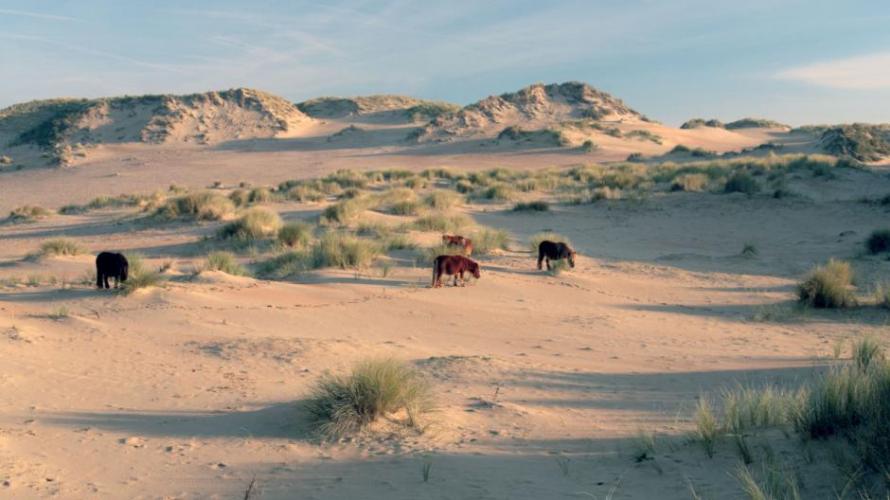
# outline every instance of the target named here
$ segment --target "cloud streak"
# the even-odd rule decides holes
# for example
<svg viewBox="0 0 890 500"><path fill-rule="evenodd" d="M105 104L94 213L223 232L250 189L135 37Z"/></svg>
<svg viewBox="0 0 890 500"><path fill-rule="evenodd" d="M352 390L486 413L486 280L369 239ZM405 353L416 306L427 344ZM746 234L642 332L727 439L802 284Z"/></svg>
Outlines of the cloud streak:
<svg viewBox="0 0 890 500"><path fill-rule="evenodd" d="M844 90L875 90L890 89L890 51L869 54L815 63L791 68L782 71L775 75L777 79L795 81L818 86Z"/></svg>
<svg viewBox="0 0 890 500"><path fill-rule="evenodd" d="M79 21L78 19L73 17L49 14L25 11L10 9L0 9L0 16L6 15L48 20L70 22L75 21Z"/></svg>

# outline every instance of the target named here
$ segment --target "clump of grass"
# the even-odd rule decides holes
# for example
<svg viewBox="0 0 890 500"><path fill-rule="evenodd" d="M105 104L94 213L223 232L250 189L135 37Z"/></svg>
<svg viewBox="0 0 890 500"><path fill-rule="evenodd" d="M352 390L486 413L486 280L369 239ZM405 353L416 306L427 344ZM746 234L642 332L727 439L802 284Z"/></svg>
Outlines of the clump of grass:
<svg viewBox="0 0 890 500"><path fill-rule="evenodd" d="M569 265L566 259L561 259L557 260L550 260L550 268L547 272L552 276L558 276L569 269Z"/></svg>
<svg viewBox="0 0 890 500"><path fill-rule="evenodd" d="M410 427L418 428L420 416L431 408L432 399L430 386L418 371L406 364L392 359L364 360L356 364L350 373L345 375L326 374L317 382L309 397L307 407L314 420L316 428L322 435L334 439L346 436L363 430L380 418L396 419L403 415L401 422Z"/></svg>
<svg viewBox="0 0 890 500"><path fill-rule="evenodd" d="M227 274L239 276L246 275L247 271L243 266L239 264L234 254L224 251L218 251L208 254L204 269L208 270L225 272Z"/></svg>
<svg viewBox="0 0 890 500"><path fill-rule="evenodd" d="M600 147L591 140L587 139L581 144L580 148L582 152L589 153L595 151Z"/></svg>
<svg viewBox="0 0 890 500"><path fill-rule="evenodd" d="M83 252L83 249L72 240L65 238L57 238L42 242L40 249L40 255L45 256L52 256L56 255L69 256L77 255Z"/></svg>
<svg viewBox="0 0 890 500"><path fill-rule="evenodd" d="M890 309L890 284L886 283L880 285L876 287L874 292L876 305L877 305L886 309Z"/></svg>
<svg viewBox="0 0 890 500"><path fill-rule="evenodd" d="M293 277L312 269L315 268L312 255L310 251L302 250L295 250L283 253L271 259L260 264L257 271L258 275L276 279L284 279Z"/></svg>
<svg viewBox="0 0 890 500"><path fill-rule="evenodd" d="M721 433L717 419L714 414L710 403L706 397L700 397L694 418L696 426L694 438L703 448L709 458L713 458L716 448L716 443Z"/></svg>
<svg viewBox="0 0 890 500"><path fill-rule="evenodd" d="M128 279L121 284L123 292L128 295L139 289L158 286L165 282L165 278L159 271L147 268L141 255L135 254L125 254L129 265L128 274Z"/></svg>
<svg viewBox="0 0 890 500"><path fill-rule="evenodd" d="M877 254L890 251L890 229L884 229L882 230L877 230L872 232L865 244L869 253L873 254Z"/></svg>
<svg viewBox="0 0 890 500"><path fill-rule="evenodd" d="M248 202L252 204L257 203L263 203L271 201L273 199L273 195L269 188L263 187L257 187L250 190L248 194Z"/></svg>
<svg viewBox="0 0 890 500"><path fill-rule="evenodd" d="M706 174L696 173L692 173L688 174L683 174L676 177L671 184L671 190L674 191L697 192L704 191L710 183L710 179Z"/></svg>
<svg viewBox="0 0 890 500"><path fill-rule="evenodd" d="M431 208L436 210L443 211L451 209L463 203L464 203L464 197L455 191L438 189L428 194L424 199L424 202Z"/></svg>
<svg viewBox="0 0 890 500"><path fill-rule="evenodd" d="M744 492L750 500L800 500L800 493L797 479L793 471L786 467L778 467L774 464L765 461L757 475L746 465L741 465L736 474Z"/></svg>
<svg viewBox="0 0 890 500"><path fill-rule="evenodd" d="M355 268L365 268L371 265L376 258L381 254L381 247L374 242L343 233L337 232L328 232L321 237L312 250L313 267L318 268L324 267Z"/></svg>
<svg viewBox="0 0 890 500"><path fill-rule="evenodd" d="M805 305L816 308L843 308L856 306L856 299L852 290L853 271L849 263L832 259L825 265L816 267L803 282L798 285L798 293L800 301Z"/></svg>
<svg viewBox="0 0 890 500"><path fill-rule="evenodd" d="M760 187L756 180L749 174L745 172L736 172L727 180L724 186L724 193L743 193L752 196L760 191Z"/></svg>
<svg viewBox="0 0 890 500"><path fill-rule="evenodd" d="M566 237L554 232L547 231L543 232L540 232L532 236L530 240L530 248L533 254L537 256L539 246L541 242L547 240L555 242L561 242L571 246L571 241Z"/></svg>
<svg viewBox="0 0 890 500"><path fill-rule="evenodd" d="M281 220L277 213L263 208L256 207L249 210L237 220L223 226L218 233L218 237L222 239L235 239L243 241L251 241L260 239L277 234L282 224Z"/></svg>
<svg viewBox="0 0 890 500"><path fill-rule="evenodd" d="M70 313L69 309L65 306L61 306L54 309L47 315L50 319L57 320L61 320L69 317Z"/></svg>
<svg viewBox="0 0 890 500"><path fill-rule="evenodd" d="M277 237L278 242L288 247L293 247L301 248L308 245L313 235L313 229L311 225L304 222L290 222L285 224L278 230Z"/></svg>
<svg viewBox="0 0 890 500"><path fill-rule="evenodd" d="M50 216L52 212L45 208L34 205L26 205L15 208L9 214L8 220L15 223L30 223Z"/></svg>
<svg viewBox="0 0 890 500"><path fill-rule="evenodd" d="M481 255L487 255L499 250L506 250L508 249L511 236L509 232L500 229L482 228L471 235L471 239L473 244L473 253Z"/></svg>
<svg viewBox="0 0 890 500"><path fill-rule="evenodd" d="M744 257L751 258L755 257L759 255L759 251L755 244L751 243L745 243L740 254Z"/></svg>
<svg viewBox="0 0 890 500"><path fill-rule="evenodd" d="M545 212L550 210L550 206L548 202L541 200L536 201L528 202L522 202L518 203L513 207L513 211L520 212L532 211L533 212Z"/></svg>
<svg viewBox="0 0 890 500"><path fill-rule="evenodd" d="M740 386L733 389L724 391L722 395L723 415L723 429L736 435L741 435L750 429L774 427L786 423L788 417L787 404L790 397L788 393L774 386L770 385L759 388Z"/></svg>
<svg viewBox="0 0 890 500"><path fill-rule="evenodd" d="M453 232L472 224L472 219L465 215L461 214L456 214L434 213L419 217L414 221L413 226L416 230L425 231Z"/></svg>
<svg viewBox="0 0 890 500"><path fill-rule="evenodd" d="M166 220L181 219L204 220L218 220L234 212L234 203L228 198L218 193L210 192L200 192L179 196L168 200L156 210L156 216Z"/></svg>
<svg viewBox="0 0 890 500"><path fill-rule="evenodd" d="M505 201L510 201L516 198L516 190L507 184L500 183L483 190L478 196L479 198L487 200L504 202Z"/></svg>
<svg viewBox="0 0 890 500"><path fill-rule="evenodd" d="M634 441L634 446L633 457L635 462L640 463L648 460L652 460L655 458L656 446L656 437L655 433L650 433L639 431Z"/></svg>
<svg viewBox="0 0 890 500"><path fill-rule="evenodd" d="M867 336L852 344L852 356L858 370L863 371L868 370L876 361L880 362L884 362L884 352L874 337Z"/></svg>
<svg viewBox="0 0 890 500"><path fill-rule="evenodd" d="M324 211L322 216L324 221L342 224L347 224L355 220L365 211L373 207L376 201L369 196L356 196L358 197L343 200L327 207Z"/></svg>
<svg viewBox="0 0 890 500"><path fill-rule="evenodd" d="M228 197L233 202L235 206L240 207L247 206L250 202L250 196L249 192L243 189L236 189L231 192Z"/></svg>

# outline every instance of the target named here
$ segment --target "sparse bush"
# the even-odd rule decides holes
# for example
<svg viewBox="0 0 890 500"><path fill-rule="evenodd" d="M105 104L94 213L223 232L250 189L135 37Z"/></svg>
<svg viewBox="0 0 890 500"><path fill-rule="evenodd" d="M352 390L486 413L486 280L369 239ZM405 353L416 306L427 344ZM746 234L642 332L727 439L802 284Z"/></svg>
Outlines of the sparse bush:
<svg viewBox="0 0 890 500"><path fill-rule="evenodd" d="M41 244L40 250L40 254L44 256L62 255L63 256L72 256L77 255L83 252L83 249L72 240L63 238L54 239L48 240Z"/></svg>
<svg viewBox="0 0 890 500"><path fill-rule="evenodd" d="M422 211L423 205L419 202L415 200L410 201L403 201L392 204L389 209L389 213L396 215L417 215Z"/></svg>
<svg viewBox="0 0 890 500"><path fill-rule="evenodd" d="M304 247L308 245L313 235L313 230L312 226L304 222L290 222L285 224L278 230L277 237L278 241L282 244L289 247Z"/></svg>
<svg viewBox="0 0 890 500"><path fill-rule="evenodd" d="M413 227L419 230L424 231L453 232L470 225L472 221L468 216L461 214L450 215L441 213L435 213L420 217L413 222Z"/></svg>
<svg viewBox="0 0 890 500"><path fill-rule="evenodd" d="M235 211L233 201L218 193L210 192L201 192L183 195L166 201L162 206L157 209L156 214L159 218L170 220L182 218L196 220L219 220Z"/></svg>
<svg viewBox="0 0 890 500"><path fill-rule="evenodd" d="M121 284L123 292L128 295L139 289L158 286L162 284L165 280L164 276L156 270L148 269L145 264L141 255L135 254L126 254L128 265L128 279Z"/></svg>
<svg viewBox="0 0 890 500"><path fill-rule="evenodd" d="M603 200L619 200L623 198L623 194L621 189L605 186L601 187L595 188L591 194L591 202Z"/></svg>
<svg viewBox="0 0 890 500"><path fill-rule="evenodd" d="M376 258L381 254L381 249L376 243L347 234L336 232L328 232L322 236L313 248L312 254L313 262L313 267L318 268L324 267L355 268L365 268L371 265Z"/></svg>
<svg viewBox="0 0 890 500"><path fill-rule="evenodd" d="M272 200L272 193L268 188L264 187L256 187L251 190L248 195L248 199L249 203L264 203Z"/></svg>
<svg viewBox="0 0 890 500"><path fill-rule="evenodd" d="M746 194L751 196L759 192L760 187L756 180L751 175L744 172L736 172L727 180L724 189L724 193L733 193L737 192Z"/></svg>
<svg viewBox="0 0 890 500"><path fill-rule="evenodd" d="M247 206L250 202L250 197L249 193L245 190L241 189L236 189L229 194L229 199L233 202L235 206L240 207Z"/></svg>
<svg viewBox="0 0 890 500"><path fill-rule="evenodd" d="M339 438L362 430L382 417L394 418L401 412L405 413L404 424L414 428L419 426L418 418L431 407L431 388L417 370L401 362L389 359L363 361L356 364L349 375L323 375L310 394L307 407L314 420L317 429L328 438Z"/></svg>
<svg viewBox="0 0 890 500"><path fill-rule="evenodd" d="M323 213L323 218L327 221L342 224L347 224L353 221L366 210L371 209L377 202L368 196L360 196L355 198L343 200L327 207Z"/></svg>
<svg viewBox="0 0 890 500"><path fill-rule="evenodd" d="M818 308L842 308L854 306L857 302L851 289L853 276L853 272L849 263L832 259L825 265L816 267L802 283L798 285L798 293L801 302L808 306Z"/></svg>
<svg viewBox="0 0 890 500"><path fill-rule="evenodd" d="M213 271L220 271L227 274L239 276L248 274L247 273L246 269L237 262L235 255L229 252L221 251L209 253L205 266L205 269Z"/></svg>
<svg viewBox="0 0 890 500"><path fill-rule="evenodd" d="M513 207L513 211L521 212L525 211L544 212L550 210L550 206L548 202L541 200L536 201L528 202L522 202L518 203Z"/></svg>
<svg viewBox="0 0 890 500"><path fill-rule="evenodd" d="M584 141L580 147L581 151L588 153L595 151L600 147L591 140L588 139Z"/></svg>
<svg viewBox="0 0 890 500"><path fill-rule="evenodd" d="M293 277L315 268L311 251L305 250L298 251L288 251L260 264L257 270L258 275L276 279L283 279Z"/></svg>
<svg viewBox="0 0 890 500"><path fill-rule="evenodd" d="M11 222L20 223L25 223L34 222L38 220L43 219L51 215L51 211L42 207L34 205L25 205L16 208L11 211L8 218Z"/></svg>
<svg viewBox="0 0 890 500"><path fill-rule="evenodd" d="M432 192L424 198L425 203L432 208L441 211L448 210L463 203L465 198L459 194L452 191L438 189Z"/></svg>
<svg viewBox="0 0 890 500"><path fill-rule="evenodd" d="M484 228L472 234L471 239L473 243L473 253L481 255L487 255L492 253L497 250L504 250L508 249L511 236L507 231L499 229Z"/></svg>
<svg viewBox="0 0 890 500"><path fill-rule="evenodd" d="M866 242L866 249L872 254L876 254L890 251L890 229L884 229L882 230L877 230L872 232Z"/></svg>
<svg viewBox="0 0 890 500"><path fill-rule="evenodd" d="M532 253L537 257L539 246L541 242L547 240L555 242L561 242L571 246L571 241L565 236L552 232L547 231L538 233L532 236L530 240L530 248Z"/></svg>
<svg viewBox="0 0 890 500"><path fill-rule="evenodd" d="M235 239L243 241L252 241L275 235L281 227L281 220L277 213L266 209L257 207L249 210L237 220L223 226L218 233L219 238L224 239Z"/></svg>
<svg viewBox="0 0 890 500"><path fill-rule="evenodd" d="M685 174L676 177L671 185L671 190L674 191L699 192L706 189L710 181L709 177L704 174Z"/></svg>
<svg viewBox="0 0 890 500"><path fill-rule="evenodd" d="M506 184L497 184L482 191L479 197L486 200L497 201L510 201L516 198L516 190Z"/></svg>

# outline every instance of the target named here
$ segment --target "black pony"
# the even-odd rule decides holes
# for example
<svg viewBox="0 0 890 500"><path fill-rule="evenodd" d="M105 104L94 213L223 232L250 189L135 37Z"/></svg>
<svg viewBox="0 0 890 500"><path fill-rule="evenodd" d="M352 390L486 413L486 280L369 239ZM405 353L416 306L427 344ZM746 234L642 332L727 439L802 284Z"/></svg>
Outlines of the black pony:
<svg viewBox="0 0 890 500"><path fill-rule="evenodd" d="M119 288L121 282L126 282L128 275L128 262L125 256L119 253L101 252L96 259L96 268L97 281L96 283L98 288L111 288L109 284L109 278L115 278L115 288Z"/></svg>
<svg viewBox="0 0 890 500"><path fill-rule="evenodd" d="M575 251L568 245L562 242L556 242L545 240L539 244L539 250L537 262L537 269L542 270L542 261L546 261L547 270L551 270L550 261L553 260L567 259L571 268L574 268L575 262Z"/></svg>

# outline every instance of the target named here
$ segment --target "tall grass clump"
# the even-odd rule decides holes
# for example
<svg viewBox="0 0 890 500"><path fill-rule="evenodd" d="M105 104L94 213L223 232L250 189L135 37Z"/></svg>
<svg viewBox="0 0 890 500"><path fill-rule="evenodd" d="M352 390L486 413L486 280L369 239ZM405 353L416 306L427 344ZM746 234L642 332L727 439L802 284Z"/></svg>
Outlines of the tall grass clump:
<svg viewBox="0 0 890 500"><path fill-rule="evenodd" d="M749 500L798 500L802 498L799 489L797 477L792 469L776 465L772 460L762 463L756 473L746 465L740 465L736 475L745 494Z"/></svg>
<svg viewBox="0 0 890 500"><path fill-rule="evenodd" d="M345 199L327 207L324 211L322 215L323 220L329 223L347 224L357 219L364 211L374 207L376 202L371 196L358 196L354 198Z"/></svg>
<svg viewBox="0 0 890 500"><path fill-rule="evenodd" d="M530 246L531 252L535 255L537 255L540 243L546 240L557 242L561 242L571 246L571 241L566 237L554 232L546 231L537 233L530 238Z"/></svg>
<svg viewBox="0 0 890 500"><path fill-rule="evenodd" d="M83 249L72 240L65 238L57 238L42 242L40 249L40 255L45 256L52 256L56 255L69 256L77 255L83 252Z"/></svg>
<svg viewBox="0 0 890 500"><path fill-rule="evenodd" d="M287 222L278 230L277 237L278 242L287 247L297 247L301 248L307 246L311 240L313 235L313 229L310 224L303 222Z"/></svg>
<svg viewBox="0 0 890 500"><path fill-rule="evenodd" d="M799 300L805 305L816 308L844 308L856 305L856 299L852 289L853 272L849 263L832 259L823 266L817 266L798 287Z"/></svg>
<svg viewBox="0 0 890 500"><path fill-rule="evenodd" d="M752 196L760 191L760 187L756 180L749 174L745 172L736 172L727 180L724 186L724 193L743 193Z"/></svg>
<svg viewBox="0 0 890 500"><path fill-rule="evenodd" d="M691 173L687 174L683 174L676 177L671 184L671 190L674 191L697 192L704 191L710 183L710 179L707 175L699 173Z"/></svg>
<svg viewBox="0 0 890 500"><path fill-rule="evenodd" d="M471 239L473 244L473 250L474 254L487 255L496 251L508 249L511 236L509 232L500 229L482 228L471 235Z"/></svg>
<svg viewBox="0 0 890 500"><path fill-rule="evenodd" d="M876 254L886 252L890 252L890 229L879 230L873 231L866 241L866 247L869 253Z"/></svg>
<svg viewBox="0 0 890 500"><path fill-rule="evenodd" d="M235 239L243 241L252 241L276 235L280 228L282 223L280 218L277 213L263 208L256 207L250 209L242 215L239 219L227 224L220 229L217 236L222 239Z"/></svg>
<svg viewBox="0 0 890 500"><path fill-rule="evenodd" d="M158 271L154 269L149 269L145 264L141 255L137 254L126 254L128 265L128 279L121 284L124 293L128 295L139 289L158 286L162 284L165 280L164 276Z"/></svg>
<svg viewBox="0 0 890 500"><path fill-rule="evenodd" d="M707 398L700 397L694 418L696 428L693 436L695 441L700 443L708 457L712 458L715 452L717 440L721 434L721 430L711 405Z"/></svg>
<svg viewBox="0 0 890 500"><path fill-rule="evenodd" d="M214 271L220 271L227 274L239 276L246 275L247 273L246 269L238 263L234 254L224 251L218 251L208 254L204 269Z"/></svg>
<svg viewBox="0 0 890 500"><path fill-rule="evenodd" d="M548 202L541 200L536 201L528 202L522 202L518 203L513 207L513 211L520 212L545 212L550 210L550 206Z"/></svg>
<svg viewBox="0 0 890 500"><path fill-rule="evenodd" d="M17 223L25 223L34 222L38 220L43 219L51 215L51 211L42 207L34 205L25 205L16 208L11 211L8 218L9 221Z"/></svg>
<svg viewBox="0 0 890 500"><path fill-rule="evenodd" d="M200 192L182 195L168 200L156 210L156 216L166 220L180 219L203 220L219 220L234 212L234 203L228 198L218 193L210 192Z"/></svg>
<svg viewBox="0 0 890 500"><path fill-rule="evenodd" d="M456 231L472 224L472 219L466 215L458 214L433 213L420 217L413 222L412 226L416 229L422 231L428 231L451 232Z"/></svg>
<svg viewBox="0 0 890 500"><path fill-rule="evenodd" d="M381 255L382 251L379 245L374 242L343 233L335 232L329 232L324 234L312 249L313 267L318 268L324 267L355 268L365 268L371 265L375 259Z"/></svg>
<svg viewBox="0 0 890 500"><path fill-rule="evenodd" d="M341 375L325 374L318 380L308 399L307 408L314 421L316 429L324 436L331 439L340 438L363 430L379 419L386 418L399 421L406 426L418 428L420 416L431 408L432 395L430 386L418 371L403 362L391 359L363 360L354 366L349 374Z"/></svg>
<svg viewBox="0 0 890 500"><path fill-rule="evenodd" d="M283 279L295 277L305 272L315 268L311 251L303 250L293 250L278 255L271 259L261 263L256 270L258 275L274 279Z"/></svg>
<svg viewBox="0 0 890 500"><path fill-rule="evenodd" d="M465 198L460 194L456 192L447 190L438 189L428 194L424 199L424 202L432 209L443 211L451 209L463 203Z"/></svg>

